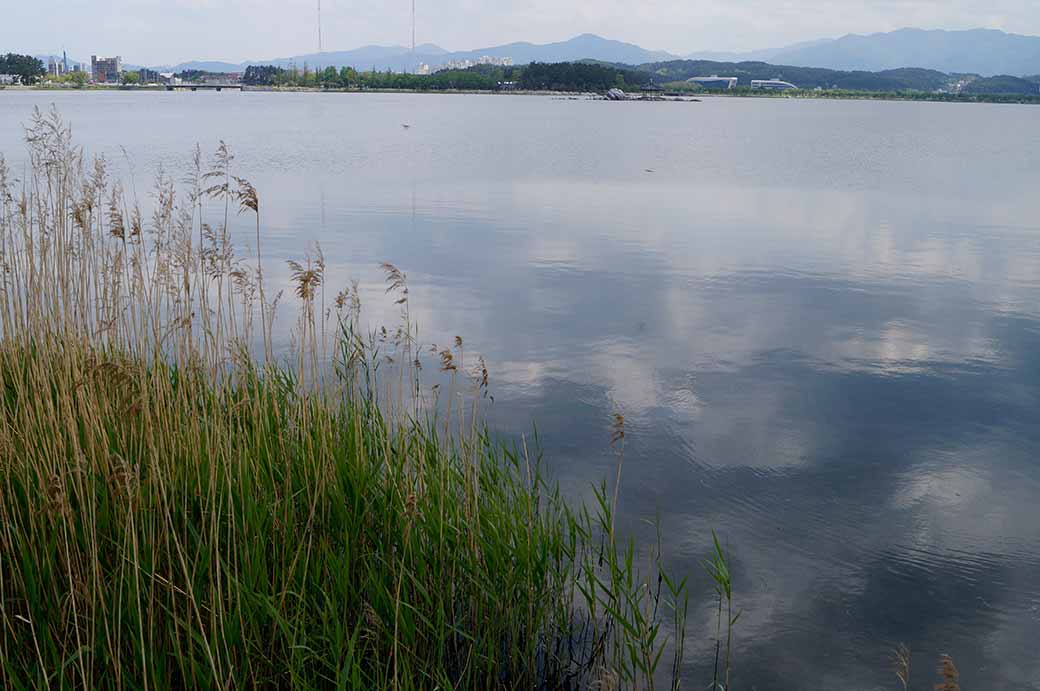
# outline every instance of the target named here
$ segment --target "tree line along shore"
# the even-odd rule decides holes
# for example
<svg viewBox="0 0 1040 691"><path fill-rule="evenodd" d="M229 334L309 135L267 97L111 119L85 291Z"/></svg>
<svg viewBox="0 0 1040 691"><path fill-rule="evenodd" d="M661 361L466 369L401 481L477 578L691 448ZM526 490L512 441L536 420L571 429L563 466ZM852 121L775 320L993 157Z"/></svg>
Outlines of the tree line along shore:
<svg viewBox="0 0 1040 691"><path fill-rule="evenodd" d="M1040 76L1025 77L948 74L932 70L908 68L878 72L848 71L773 65L759 62L725 63L707 61L681 60L635 66L588 61L553 63L535 63L519 66L478 65L465 69L439 71L427 74L358 70L352 67L282 67L270 65L249 65L238 81L230 84L227 75L187 69L170 77L181 88L202 83L221 83L264 90L452 92L471 93L604 93L612 88L635 93L648 87L677 95L697 94L740 97L772 97L1010 103L1040 103ZM1 58L0 72L14 75L22 87L90 89L128 88L158 91L162 84L142 84L138 72L124 71L119 84L92 84L87 74L76 72L50 77L35 58L10 54ZM710 75L725 75L737 79L735 89L709 89L687 80ZM779 93L751 87L753 81L781 77L798 87Z"/></svg>

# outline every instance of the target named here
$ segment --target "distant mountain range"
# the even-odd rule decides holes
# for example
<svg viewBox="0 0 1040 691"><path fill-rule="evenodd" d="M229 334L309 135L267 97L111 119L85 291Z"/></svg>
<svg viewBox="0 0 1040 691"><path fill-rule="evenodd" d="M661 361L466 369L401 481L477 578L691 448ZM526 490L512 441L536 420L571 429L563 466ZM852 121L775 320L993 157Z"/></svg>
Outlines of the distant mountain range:
<svg viewBox="0 0 1040 691"><path fill-rule="evenodd" d="M985 75L1030 75L1040 73L1040 37L1011 34L1002 31L981 29L958 31L903 29L892 32L863 35L850 34L843 37L793 45L783 48L742 53L693 53L686 58L725 61L763 61L803 67L822 67L832 69L878 71L909 67L925 68L950 73L971 73Z"/></svg>
<svg viewBox="0 0 1040 691"><path fill-rule="evenodd" d="M303 66L341 67L348 66L361 70L379 70L408 71L421 62L435 67L454 61L475 61L483 56L498 58L511 58L515 64L526 64L532 62L562 62L589 59L630 64L640 64L677 58L668 52L647 50L633 44L607 39L591 34L584 34L566 41L544 44L521 42L466 51L450 52L433 44L417 45L414 59L410 49L402 46L367 46L347 51L333 51L262 60L254 60L237 63L214 61L195 61L157 68L165 71L200 70L219 72L238 72L250 65Z"/></svg>
<svg viewBox="0 0 1040 691"><path fill-rule="evenodd" d="M851 34L835 39L823 39L772 49L735 53L701 51L680 56L590 34L584 34L566 41L544 44L521 42L466 51L448 51L434 44L418 45L414 59L409 48L401 46L366 46L352 50L308 54L235 63L222 61L194 61L155 67L161 71L202 70L216 72L241 72L249 65L270 64L280 66L351 66L361 70L408 71L421 62L435 67L454 61L474 61L483 56L512 59L515 63L576 61L586 59L618 64L641 65L680 59L738 62L758 61L792 66L825 68L839 70L883 71L908 67L930 69L949 74L1008 75L1023 76L1040 74L1040 37L1011 34L1002 31L981 29L958 31L902 29L896 31L866 35Z"/></svg>

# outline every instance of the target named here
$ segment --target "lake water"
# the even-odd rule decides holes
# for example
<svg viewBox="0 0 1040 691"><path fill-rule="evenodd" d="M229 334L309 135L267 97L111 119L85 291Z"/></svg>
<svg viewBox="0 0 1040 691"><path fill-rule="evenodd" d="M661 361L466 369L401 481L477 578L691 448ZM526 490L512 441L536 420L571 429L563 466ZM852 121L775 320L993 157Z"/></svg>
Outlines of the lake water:
<svg viewBox="0 0 1040 691"><path fill-rule="evenodd" d="M644 519L660 517L669 567L694 577L688 689L709 683L714 613L701 565L715 528L733 552L737 607L735 687L746 689L896 689L890 653L900 641L913 647L917 688L927 688L939 653L954 655L966 689L1040 689L1040 192L1040 107L711 98L694 104L569 101L538 97L226 93L0 93L0 152L21 161L20 128L34 105L57 104L85 148L151 177L157 169L184 170L196 141L208 152L223 138L236 154L235 169L260 188L270 280L287 281L284 259L303 257L309 242L320 241L336 288L359 278L367 303L393 321L377 262L391 260L409 274L412 310L427 341L446 343L458 333L490 363L493 425L508 437L538 428L546 460L569 494L582 498L615 468L609 445L611 412L628 419L621 504L625 529L646 537Z"/></svg>

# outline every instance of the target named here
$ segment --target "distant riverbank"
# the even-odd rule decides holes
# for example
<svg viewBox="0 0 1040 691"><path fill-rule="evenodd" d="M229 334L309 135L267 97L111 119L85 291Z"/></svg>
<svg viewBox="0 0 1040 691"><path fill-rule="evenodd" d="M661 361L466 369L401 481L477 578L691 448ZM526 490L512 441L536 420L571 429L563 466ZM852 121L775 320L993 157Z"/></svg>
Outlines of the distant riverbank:
<svg viewBox="0 0 1040 691"><path fill-rule="evenodd" d="M429 94L507 95L542 96L597 97L601 95L590 92L568 91L534 90L424 89L378 89L372 88L328 89L309 87L242 86L235 85L218 85L222 89L249 92L278 93L406 93ZM0 85L0 91L6 90L23 92L32 91L95 92L113 91L126 92L149 92L192 91L192 84L182 84L172 89L164 85L135 86L117 85L87 85L83 87L60 85L35 85L31 86L11 85ZM215 90L217 85L200 85L198 89Z"/></svg>
<svg viewBox="0 0 1040 691"><path fill-rule="evenodd" d="M742 98L907 101L959 103L979 103L1025 105L1040 105L1040 95L991 95L913 92L882 92L847 90L824 90L820 91L798 90L779 91L745 90L726 92L683 90L666 90L663 94L667 100L681 100L688 102L703 98ZM603 98L601 93L583 91L502 89L497 90L477 89L439 89L329 88L286 86L256 86L220 85L221 89L252 92L290 93L387 93L448 94L523 96L546 96L597 99ZM168 86L89 85L78 87L67 85L0 85L0 91L85 91L166 92L172 90ZM191 90L192 84L177 85L176 90ZM214 90L214 85L200 85L199 89ZM639 100L637 91L629 91L634 100Z"/></svg>
<svg viewBox="0 0 1040 691"><path fill-rule="evenodd" d="M729 98L767 98L841 100L909 101L956 103L982 103L1040 105L1040 93L1036 96L1020 95L988 95L910 92L881 92L846 90L825 90L819 91L797 90L771 92L763 91L710 92L688 92L702 98L710 97Z"/></svg>

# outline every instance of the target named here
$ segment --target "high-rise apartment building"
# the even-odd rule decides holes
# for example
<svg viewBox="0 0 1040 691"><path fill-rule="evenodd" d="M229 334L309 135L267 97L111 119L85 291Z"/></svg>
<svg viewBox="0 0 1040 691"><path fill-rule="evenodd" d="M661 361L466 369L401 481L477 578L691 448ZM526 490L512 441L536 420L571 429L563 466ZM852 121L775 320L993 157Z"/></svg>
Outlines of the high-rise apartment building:
<svg viewBox="0 0 1040 691"><path fill-rule="evenodd" d="M98 58L96 55L91 57L91 79L96 83L115 83L119 82L122 70L121 61L121 57L117 56L112 58Z"/></svg>

